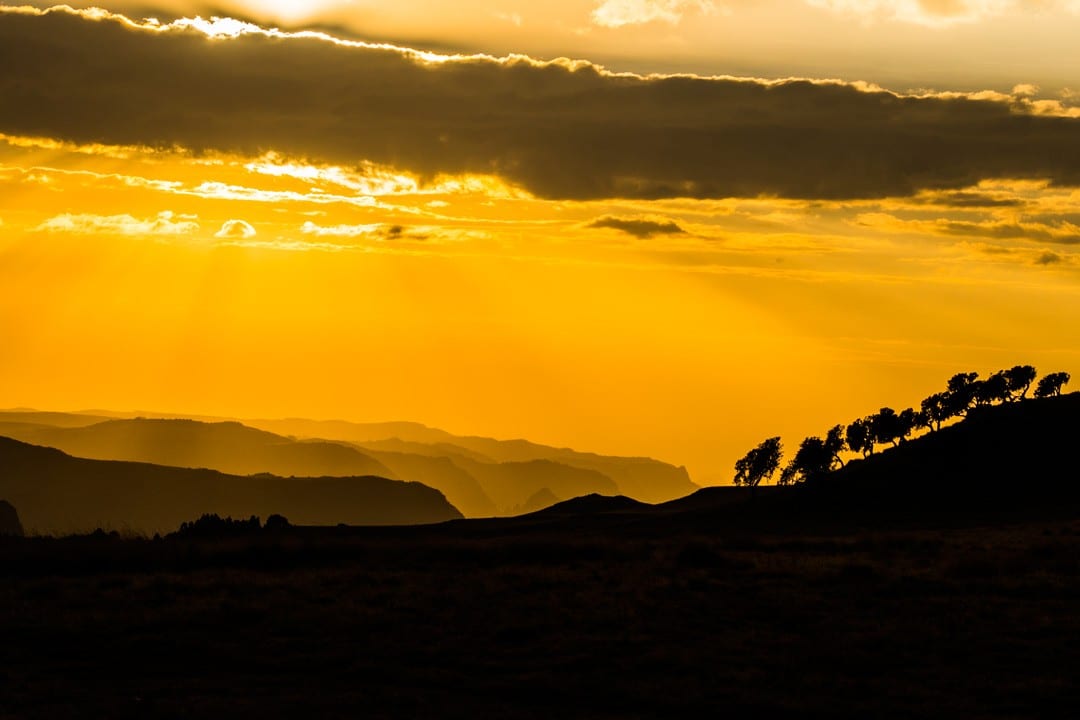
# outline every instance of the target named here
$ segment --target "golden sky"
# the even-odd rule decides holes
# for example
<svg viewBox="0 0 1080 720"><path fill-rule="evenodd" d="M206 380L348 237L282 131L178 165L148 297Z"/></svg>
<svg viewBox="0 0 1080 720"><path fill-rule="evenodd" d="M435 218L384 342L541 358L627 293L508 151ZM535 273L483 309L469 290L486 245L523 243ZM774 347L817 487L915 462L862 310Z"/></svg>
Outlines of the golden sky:
<svg viewBox="0 0 1080 720"><path fill-rule="evenodd" d="M728 481L735 458L767 435L784 434L787 445L885 405L915 405L953 373L1031 362L1044 371L1075 370L1080 349L1080 111L1066 81L1080 72L1061 38L1080 27L1076 3L1015 1L555 2L541 17L524 2L235 2L217 6L245 20L211 20L197 3L88 10L0 6L0 202L0 406L139 409L205 414L421 421L456 432L516 437L608 453L649 455L687 466L699 482ZM995 70L1026 47L1028 62Z"/></svg>

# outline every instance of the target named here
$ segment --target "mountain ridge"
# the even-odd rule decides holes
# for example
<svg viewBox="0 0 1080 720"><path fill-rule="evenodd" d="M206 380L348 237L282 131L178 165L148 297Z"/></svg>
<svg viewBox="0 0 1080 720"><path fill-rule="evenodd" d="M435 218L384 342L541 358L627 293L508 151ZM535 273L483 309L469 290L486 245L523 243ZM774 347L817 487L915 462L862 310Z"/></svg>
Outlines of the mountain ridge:
<svg viewBox="0 0 1080 720"><path fill-rule="evenodd" d="M421 484L374 476L285 478L272 475L237 476L206 469L192 469L123 461L76 458L61 451L0 437L0 495L17 508L27 531L50 533L85 531L100 527L148 532L174 531L180 524L208 513L237 517L283 515L298 524L321 525L384 525L437 523L464 517L439 491Z"/></svg>
<svg viewBox="0 0 1080 720"><path fill-rule="evenodd" d="M530 496L546 485L560 498L596 492L627 494L647 502L666 501L697 489L685 469L649 458L608 456L540 445L526 440L498 440L476 436L458 436L417 423L401 422L360 424L343 421L248 421L167 416L151 417L104 417L106 411L86 411L80 414L36 413L24 409L17 412L0 411L0 432L24 441L57 447L72 454L98 459L122 459L186 467L205 467L236 474L267 472L279 475L348 475L371 474L398 479L417 480L441 490L465 515L479 517L510 513L527 504ZM155 443L145 436L155 427L219 433L229 432L237 436L214 454L209 438L183 437L176 433ZM303 430L324 431L334 437L312 437L278 432ZM319 453L329 456L318 467L301 461ZM545 464L549 477L537 479L534 471ZM102 438L111 431L121 436L126 429L128 437ZM413 439L385 437L396 432ZM290 441L304 447L284 448ZM518 474L516 483L507 477Z"/></svg>

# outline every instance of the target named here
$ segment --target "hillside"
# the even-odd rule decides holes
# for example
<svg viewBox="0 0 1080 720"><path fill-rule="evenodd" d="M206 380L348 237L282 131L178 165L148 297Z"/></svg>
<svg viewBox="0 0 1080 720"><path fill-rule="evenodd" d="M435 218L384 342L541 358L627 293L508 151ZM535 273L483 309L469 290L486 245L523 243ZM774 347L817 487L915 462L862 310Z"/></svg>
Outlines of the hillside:
<svg viewBox="0 0 1080 720"><path fill-rule="evenodd" d="M208 468L231 474L244 475L266 473L282 476L357 476L374 475L396 479L396 475L386 466L358 449L333 442L299 442L233 422L206 423L189 420L146 419L112 420L79 427L55 427L7 422L7 418L0 413L0 435L35 444L53 447L79 457L107 460L121 460L191 468Z"/></svg>
<svg viewBox="0 0 1080 720"><path fill-rule="evenodd" d="M431 456L399 452L367 451L369 455L377 460L392 471L395 477L419 481L442 492L453 505L459 509L468 517L486 517L498 514L498 508L475 477L457 464L450 457Z"/></svg>
<svg viewBox="0 0 1080 720"><path fill-rule="evenodd" d="M17 507L25 530L42 533L63 533L100 527L151 532L173 531L182 523L209 512L236 517L284 515L294 523L309 525L402 525L440 522L463 517L440 492L418 483L407 483L379 477L321 477L285 478L269 475L240 477L215 471L160 466L142 463L93 460L72 457L60 451L0 437L0 496Z"/></svg>
<svg viewBox="0 0 1080 720"><path fill-rule="evenodd" d="M698 488L691 480L686 470L651 458L607 456L548 446L524 440L500 440L477 436L460 436L415 423L352 423L340 421L289 420L245 420L250 426L300 437L314 437L346 441L370 450L394 450L456 458L465 457L473 460L503 463L527 463L540 460L552 461L567 466L601 473L616 483L618 492L646 502L662 502L690 494Z"/></svg>
<svg viewBox="0 0 1080 720"><path fill-rule="evenodd" d="M0 411L0 423L27 424L54 427L82 427L106 421L109 417L91 412L82 413L47 412L28 409L9 409Z"/></svg>
<svg viewBox="0 0 1080 720"><path fill-rule="evenodd" d="M0 412L0 435L60 449L78 457L133 461L193 468L209 468L232 474L270 473L283 476L372 475L421 482L439 490L469 518L512 513L528 505L529 499L545 487L559 499L588 493L623 494L647 502L662 502L687 495L697 489L685 469L647 458L610 457L516 440L504 441L480 437L461 437L415 423L351 423L340 421L280 420L227 421L154 415L132 418L101 410L73 414L19 410Z"/></svg>
<svg viewBox="0 0 1080 720"><path fill-rule="evenodd" d="M596 493L610 495L618 494L618 487L612 479L596 471L573 467L548 460L538 460L522 462L486 463L459 459L454 462L465 468L480 484L502 514L508 514L526 505L539 491L546 490L558 498L568 498Z"/></svg>
<svg viewBox="0 0 1080 720"><path fill-rule="evenodd" d="M0 413L0 436L59 449L74 456L92 459L130 461L189 468L206 468L240 476L261 473L298 477L371 475L420 482L442 492L453 505L470 517L484 517L511 512L544 486L561 489L566 497L593 492L615 492L614 482L599 473L548 461L498 463L473 459L478 456L467 451L444 454L444 450L416 443L401 443L405 449L431 449L430 454L363 449L340 441L298 440L251 428L232 421L208 423L194 420L141 418L112 420L86 425L72 424L95 416L20 413L21 420L60 421L65 427L9 421ZM391 441L381 446L398 447Z"/></svg>
<svg viewBox="0 0 1080 720"><path fill-rule="evenodd" d="M956 510L985 506L1031 505L1080 498L1080 459L1077 455L1077 433L1080 426L1080 392L1062 396L971 409L965 420L866 458L850 461L847 466L801 489L807 500L871 508L899 507Z"/></svg>

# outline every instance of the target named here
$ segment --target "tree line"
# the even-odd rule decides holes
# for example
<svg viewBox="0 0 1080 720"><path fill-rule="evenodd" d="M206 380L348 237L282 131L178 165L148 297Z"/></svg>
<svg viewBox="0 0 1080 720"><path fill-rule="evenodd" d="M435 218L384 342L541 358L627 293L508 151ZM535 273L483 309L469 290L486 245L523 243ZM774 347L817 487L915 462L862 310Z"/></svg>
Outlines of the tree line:
<svg viewBox="0 0 1080 720"><path fill-rule="evenodd" d="M948 421L965 417L973 407L1019 402L1026 399L1035 384L1034 398L1057 397L1072 377L1066 371L1044 375L1036 385L1037 371L1032 365L1019 365L1007 370L1001 370L981 379L976 372L955 374L948 382L945 389L924 399L917 410L911 406L899 412L887 406L866 417L857 419L848 424L832 426L823 437L808 437L801 442L795 454L781 471L783 448L780 436L767 438L735 463L735 484L753 487L772 478L780 470L779 485L789 485L822 475L844 466L842 454L846 451L867 456L872 455L880 444L894 447L907 440L918 430L936 432Z"/></svg>

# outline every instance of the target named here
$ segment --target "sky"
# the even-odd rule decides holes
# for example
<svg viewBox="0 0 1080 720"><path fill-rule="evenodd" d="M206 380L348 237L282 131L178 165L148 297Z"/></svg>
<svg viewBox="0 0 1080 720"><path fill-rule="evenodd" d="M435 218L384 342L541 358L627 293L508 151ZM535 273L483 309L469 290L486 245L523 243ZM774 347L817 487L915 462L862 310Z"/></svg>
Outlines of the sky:
<svg viewBox="0 0 1080 720"><path fill-rule="evenodd" d="M881 408L915 406L954 373L1032 363L1042 371L1076 371L1080 347L1080 96L1080 3L1054 0L729 0L557 0L543 5L494 1L167 2L0 6L0 217L0 407L136 409L223 416L414 420L464 434L512 437L612 454L648 455L688 467L699 483L729 482L735 459L767 436L782 435L787 446Z"/></svg>

